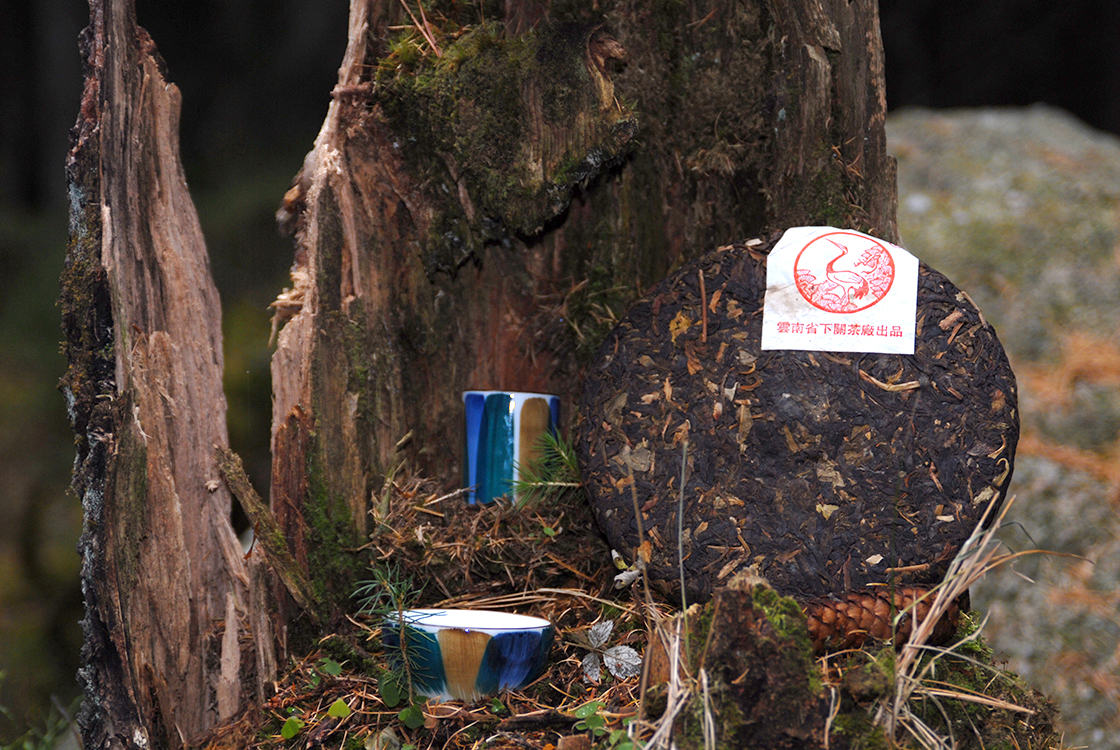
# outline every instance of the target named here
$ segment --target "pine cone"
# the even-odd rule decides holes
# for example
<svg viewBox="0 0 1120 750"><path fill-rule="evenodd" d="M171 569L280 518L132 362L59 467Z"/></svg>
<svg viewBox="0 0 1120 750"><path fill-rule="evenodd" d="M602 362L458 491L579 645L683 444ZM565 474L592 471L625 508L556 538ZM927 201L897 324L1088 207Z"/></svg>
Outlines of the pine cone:
<svg viewBox="0 0 1120 750"><path fill-rule="evenodd" d="M902 587L890 591L886 589L851 591L839 597L815 599L803 604L815 652L820 653L861 647L869 638L894 642L898 648L910 638L914 614L920 623L928 615L933 599L932 594L923 599L930 589L918 587ZM959 623L961 609L955 601L935 627L928 642L932 645L944 643L954 634ZM892 620L898 612L910 607L917 600L921 601L899 621L896 633L892 633Z"/></svg>

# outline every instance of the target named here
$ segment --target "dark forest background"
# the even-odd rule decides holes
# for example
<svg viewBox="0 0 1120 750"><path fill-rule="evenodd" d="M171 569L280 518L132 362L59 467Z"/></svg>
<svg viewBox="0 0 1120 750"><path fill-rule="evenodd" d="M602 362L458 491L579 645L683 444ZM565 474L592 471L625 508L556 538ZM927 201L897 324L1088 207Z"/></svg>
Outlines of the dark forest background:
<svg viewBox="0 0 1120 750"><path fill-rule="evenodd" d="M67 199L63 162L83 80L76 38L86 23L88 8L81 0L0 0L0 672L0 705L12 712L12 721L0 720L0 743L10 739L49 708L53 694L65 708L76 696L81 601L75 545L81 528L81 505L67 490L73 453L64 400L55 387L65 368L56 301L67 236ZM269 304L286 282L292 246L277 233L273 213L321 125L345 45L347 0L245 0L137 0L139 21L152 35L183 95L181 146L186 175L199 212L223 306L231 444L245 458L258 488L267 489L270 398L268 370ZM1048 103L1068 110L1091 126L1120 135L1120 3L1112 0L880 0L889 108L920 106L939 108Z"/></svg>

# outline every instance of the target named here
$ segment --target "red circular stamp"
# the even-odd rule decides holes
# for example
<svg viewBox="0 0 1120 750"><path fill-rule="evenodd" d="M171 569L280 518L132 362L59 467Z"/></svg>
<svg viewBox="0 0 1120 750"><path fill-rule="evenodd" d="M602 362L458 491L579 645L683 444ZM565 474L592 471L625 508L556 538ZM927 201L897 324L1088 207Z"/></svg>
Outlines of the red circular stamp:
<svg viewBox="0 0 1120 750"><path fill-rule="evenodd" d="M837 231L817 236L803 247L795 260L794 271L797 289L810 304L824 311L836 313L852 313L869 308L877 303L887 294L895 278L895 261L888 247L874 239L854 232Z"/></svg>

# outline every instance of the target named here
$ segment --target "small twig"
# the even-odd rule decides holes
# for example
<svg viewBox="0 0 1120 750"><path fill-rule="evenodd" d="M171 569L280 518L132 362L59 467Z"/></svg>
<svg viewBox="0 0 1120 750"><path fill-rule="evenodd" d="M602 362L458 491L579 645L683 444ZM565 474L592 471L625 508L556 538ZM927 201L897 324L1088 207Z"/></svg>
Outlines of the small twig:
<svg viewBox="0 0 1120 750"><path fill-rule="evenodd" d="M885 568L883 572L890 574L910 573L923 571L928 569L933 566L929 563L922 563L913 565Z"/></svg>
<svg viewBox="0 0 1120 750"><path fill-rule="evenodd" d="M710 692L707 673L702 667L699 672L699 678L703 704L703 737L705 750L716 750L716 736L715 719L712 708Z"/></svg>
<svg viewBox="0 0 1120 750"><path fill-rule="evenodd" d="M703 24L715 16L718 11L718 8L712 10L704 17L696 21L694 21L686 25L690 29L696 28Z"/></svg>
<svg viewBox="0 0 1120 750"><path fill-rule="evenodd" d="M424 507L434 505L448 499L454 498L467 493L474 488L462 488L435 498L424 503Z"/></svg>
<svg viewBox="0 0 1120 750"><path fill-rule="evenodd" d="M578 717L563 713L554 709L545 709L510 717L501 721L496 728L502 731L535 731L548 729L556 727L564 727L569 729L579 721Z"/></svg>
<svg viewBox="0 0 1120 750"><path fill-rule="evenodd" d="M545 557L570 572L577 577L582 579L592 584L599 584L600 581L580 571L576 568L555 555L551 553L545 553Z"/></svg>
<svg viewBox="0 0 1120 750"><path fill-rule="evenodd" d="M1022 713L1033 716L1037 711L1006 701L989 697L973 691L964 691L960 688L947 689L919 686L914 689L915 694L926 695L933 697L945 697L974 703L1000 709Z"/></svg>
<svg viewBox="0 0 1120 750"><path fill-rule="evenodd" d="M588 593L580 589L564 588L540 588L534 590L503 595L479 598L463 597L455 597L438 602L432 606L445 607L460 605L469 600L476 608L502 608L542 602L555 602L557 596L567 596L584 599L616 609L635 616L640 615L638 611L615 600L608 600Z"/></svg>
<svg viewBox="0 0 1120 750"><path fill-rule="evenodd" d="M365 82L363 83L344 85L336 85L331 92L331 97L337 99L347 97L369 96L375 91L375 85L371 82ZM277 306L275 302L271 306Z"/></svg>
<svg viewBox="0 0 1120 750"><path fill-rule="evenodd" d="M893 695L879 704L874 721L883 727L888 737L894 737L900 728L914 736L923 747L932 748L948 747L945 739L940 737L912 712L909 705L914 695L924 695L937 704L939 698L951 698L1025 712L1030 709L994 703L995 699L969 693L929 686L928 679L939 655L952 654L959 656L960 646L977 637L979 630L943 650L927 645L936 624L959 597L989 571L1021 556L1041 552L1037 550L998 555L999 545L994 537L1014 500L1013 495L1004 502L998 514L991 519L999 498L994 498L973 531L949 565L942 582L921 599L931 599L929 611L920 623L915 619L918 600L896 615L896 622L907 614L915 618L910 638L903 644L895 665L895 690ZM922 665L918 657L924 652L935 652L935 657Z"/></svg>
<svg viewBox="0 0 1120 750"><path fill-rule="evenodd" d="M626 463L638 535L639 543L637 558L634 562L639 567L643 581L644 597L647 613L653 610L648 571L646 563L641 554L645 544L644 530L640 505L638 498L631 454L629 445L625 445L622 450ZM646 693L649 687L649 676L650 660L644 658L641 676L639 683L639 692L638 709L634 725L639 727L644 721L644 714ZM655 623L654 630L660 634L660 623Z"/></svg>
<svg viewBox="0 0 1120 750"><path fill-rule="evenodd" d="M260 545L270 566L277 574L297 604L309 617L318 622L318 602L303 571L286 546L285 537L279 523L253 488L245 472L240 457L230 449L215 444L215 457L219 470L232 493L239 503L255 529L255 539Z"/></svg>
<svg viewBox="0 0 1120 750"><path fill-rule="evenodd" d="M682 612L687 612L688 608L685 583L683 537L683 526L684 504L688 448L689 442L687 437L684 438L682 450L681 479L678 505L677 530L678 561L681 591ZM688 645L688 633L686 628L685 636L686 650Z"/></svg>
<svg viewBox="0 0 1120 750"><path fill-rule="evenodd" d="M435 43L431 25L427 19L422 2L418 1L418 7L427 37L437 57L441 57L442 53L438 46Z"/></svg>
<svg viewBox="0 0 1120 750"><path fill-rule="evenodd" d="M418 3L421 15L424 19L422 24L415 16L405 0L400 0L401 4L405 9L412 20L415 26L422 34L437 57L442 57L442 53L435 41L423 10L422 3Z"/></svg>
<svg viewBox="0 0 1120 750"><path fill-rule="evenodd" d="M902 383L889 384L883 382L863 371L859 369L859 377L886 391L893 392L898 392L912 390L916 389L920 387L920 381L910 381Z"/></svg>
<svg viewBox="0 0 1120 750"><path fill-rule="evenodd" d="M641 569L644 586L644 591L647 603L652 601L652 596L650 590L646 562L642 556L645 545L644 529L640 504L638 499L630 449L627 444L623 448L623 454L627 465L628 473L639 543L635 563Z"/></svg>
<svg viewBox="0 0 1120 750"><path fill-rule="evenodd" d="M701 302L702 324L702 342L706 344L707 340L708 310L707 303L707 298L705 286L705 278L702 268L698 272L699 279Z"/></svg>
<svg viewBox="0 0 1120 750"><path fill-rule="evenodd" d="M673 619L677 631L670 638L667 633L667 628L661 625L657 627L658 636L662 644L667 648L669 656L669 680L667 688L666 705L656 729L646 745L647 748L668 748L672 746L672 737L677 716L684 708L690 696L690 692L681 675L681 630L687 628L687 617L682 614ZM639 703L640 709L644 702L644 694Z"/></svg>
<svg viewBox="0 0 1120 750"><path fill-rule="evenodd" d="M833 724L841 709L840 691L835 685L827 685L830 695L830 706L829 713L826 719L823 735L824 735L824 750L829 750L830 744L830 738L832 731Z"/></svg>

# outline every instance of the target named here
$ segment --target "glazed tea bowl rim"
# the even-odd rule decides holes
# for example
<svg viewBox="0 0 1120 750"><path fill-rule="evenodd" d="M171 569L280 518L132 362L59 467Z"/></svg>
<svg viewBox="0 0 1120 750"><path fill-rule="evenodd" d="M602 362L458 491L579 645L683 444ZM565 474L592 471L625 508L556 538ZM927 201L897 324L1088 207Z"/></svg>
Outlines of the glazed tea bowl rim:
<svg viewBox="0 0 1120 750"><path fill-rule="evenodd" d="M396 626L403 622L408 627L434 630L447 629L485 632L491 634L536 630L553 627L551 622L544 618L500 611L460 608L416 608L388 615L386 619L390 625Z"/></svg>
<svg viewBox="0 0 1120 750"><path fill-rule="evenodd" d="M471 389L462 391L462 396L464 399L469 395L480 395L484 396L493 395L503 395L518 396L530 398L543 398L548 399L559 398L559 394L538 392L507 390L493 390Z"/></svg>

